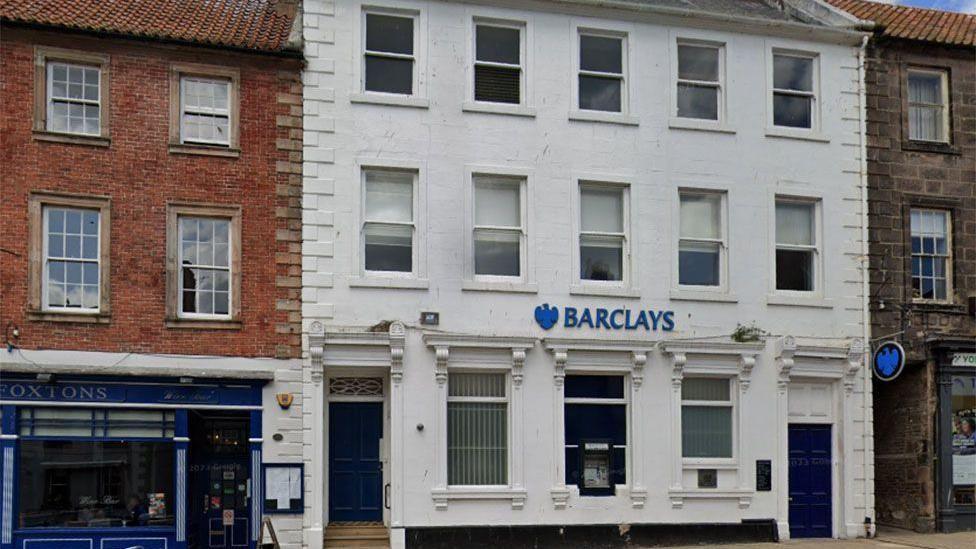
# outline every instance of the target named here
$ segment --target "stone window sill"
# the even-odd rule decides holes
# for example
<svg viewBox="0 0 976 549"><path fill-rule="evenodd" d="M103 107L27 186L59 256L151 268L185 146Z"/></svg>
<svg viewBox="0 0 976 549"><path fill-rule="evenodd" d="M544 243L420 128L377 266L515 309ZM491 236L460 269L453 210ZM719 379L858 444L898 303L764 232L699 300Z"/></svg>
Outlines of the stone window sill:
<svg viewBox="0 0 976 549"><path fill-rule="evenodd" d="M792 139L810 141L824 143L829 143L830 141L826 136L814 130L783 127L767 127L765 133L766 137Z"/></svg>
<svg viewBox="0 0 976 549"><path fill-rule="evenodd" d="M941 142L915 141L909 140L902 142L901 147L903 151L921 152L930 153L952 155L961 155L961 151L949 143Z"/></svg>
<svg viewBox="0 0 976 549"><path fill-rule="evenodd" d="M622 113L612 112L578 110L570 111L569 120L576 121L604 123L631 126L639 126L639 118Z"/></svg>
<svg viewBox="0 0 976 549"><path fill-rule="evenodd" d="M44 311L28 311L27 316L29 321L50 322L81 323L98 324L109 324L112 316L108 313L84 313L66 312Z"/></svg>
<svg viewBox="0 0 976 549"><path fill-rule="evenodd" d="M427 109L430 105L429 99L423 97L392 94L387 94L372 92L367 92L363 93L354 93L349 96L351 103L370 104L384 105L406 107Z"/></svg>
<svg viewBox="0 0 976 549"><path fill-rule="evenodd" d="M491 103L470 101L465 101L462 105L462 111L516 116L529 117L536 117L536 109L533 107L517 104Z"/></svg>
<svg viewBox="0 0 976 549"><path fill-rule="evenodd" d="M802 307L830 309L834 308L833 300L817 296L808 296L777 294L767 295L766 302L767 306L779 306Z"/></svg>
<svg viewBox="0 0 976 549"><path fill-rule="evenodd" d="M348 282L350 288L372 288L395 289L408 289L425 290L429 289L429 280L426 279L371 276L369 277L358 277L350 278Z"/></svg>
<svg viewBox="0 0 976 549"><path fill-rule="evenodd" d="M169 153L176 154L196 155L233 158L238 158L240 155L240 149L236 149L224 147L189 144L169 144Z"/></svg>
<svg viewBox="0 0 976 549"><path fill-rule="evenodd" d="M485 501L494 500L510 500L513 509L522 509L527 495L526 490L507 487L467 487L461 488L433 489L431 495L437 510L447 510L449 500Z"/></svg>
<svg viewBox="0 0 976 549"><path fill-rule="evenodd" d="M99 136L82 135L56 132L41 130L33 130L33 140L39 141L100 147L109 147L111 143L111 139L107 137Z"/></svg>
<svg viewBox="0 0 976 549"><path fill-rule="evenodd" d="M534 283L493 281L471 280L467 280L462 283L462 291L498 292L505 293L538 293L538 285Z"/></svg>
<svg viewBox="0 0 976 549"><path fill-rule="evenodd" d="M697 301L727 303L738 303L738 299L736 295L721 291L698 290L680 288L682 289L672 289L670 293L670 298L675 301Z"/></svg>
<svg viewBox="0 0 976 549"><path fill-rule="evenodd" d="M967 315L967 307L963 305L959 305L951 302L944 302L920 300L912 300L911 305L914 310L946 314L959 315Z"/></svg>
<svg viewBox="0 0 976 549"><path fill-rule="evenodd" d="M734 135L737 131L721 122L715 121L692 119L674 117L669 119L669 128L673 129L684 130L712 132L717 133L730 134Z"/></svg>
<svg viewBox="0 0 976 549"><path fill-rule="evenodd" d="M165 320L165 327L173 329L186 329L209 330L240 330L242 327L242 321L231 319L226 320L208 319L171 318Z"/></svg>
<svg viewBox="0 0 976 549"><path fill-rule="evenodd" d="M585 284L577 284L570 287L570 295L609 297L640 298L641 296L639 289L621 286L608 286Z"/></svg>

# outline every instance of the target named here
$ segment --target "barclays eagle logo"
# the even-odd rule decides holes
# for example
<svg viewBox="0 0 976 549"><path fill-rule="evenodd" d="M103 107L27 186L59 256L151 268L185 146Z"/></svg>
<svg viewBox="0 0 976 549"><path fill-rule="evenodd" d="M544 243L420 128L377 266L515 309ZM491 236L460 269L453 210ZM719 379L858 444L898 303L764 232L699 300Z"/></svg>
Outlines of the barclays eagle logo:
<svg viewBox="0 0 976 549"><path fill-rule="evenodd" d="M558 308L554 306L550 307L548 303L545 303L536 307L534 313L534 317L539 326L546 330L551 329L557 322L559 317Z"/></svg>
<svg viewBox="0 0 976 549"><path fill-rule="evenodd" d="M876 352L874 358L874 367L876 375L883 380L890 380L895 378L900 372L903 365L904 353L900 346L892 342L887 342L880 347Z"/></svg>

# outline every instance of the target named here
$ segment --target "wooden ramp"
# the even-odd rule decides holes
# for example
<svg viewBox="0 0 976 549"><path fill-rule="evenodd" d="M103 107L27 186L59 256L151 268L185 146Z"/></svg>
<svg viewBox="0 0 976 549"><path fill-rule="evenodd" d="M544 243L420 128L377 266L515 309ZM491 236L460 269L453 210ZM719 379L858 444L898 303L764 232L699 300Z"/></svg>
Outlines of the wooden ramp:
<svg viewBox="0 0 976 549"><path fill-rule="evenodd" d="M325 533L324 545L326 549L389 549L389 531L382 523L362 522L338 522L328 524Z"/></svg>

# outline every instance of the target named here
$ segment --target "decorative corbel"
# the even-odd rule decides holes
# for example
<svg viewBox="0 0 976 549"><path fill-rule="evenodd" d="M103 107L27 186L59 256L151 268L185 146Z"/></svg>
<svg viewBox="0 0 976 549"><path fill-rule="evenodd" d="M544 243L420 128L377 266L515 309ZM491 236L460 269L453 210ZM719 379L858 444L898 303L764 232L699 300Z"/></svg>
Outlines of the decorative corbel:
<svg viewBox="0 0 976 549"><path fill-rule="evenodd" d="M738 377L740 389L741 392L746 392L750 384L752 372L755 366L757 357L756 353L743 353L740 355L739 366L739 372Z"/></svg>
<svg viewBox="0 0 976 549"><path fill-rule="evenodd" d="M398 384L402 382L403 374L403 362L405 342L405 327L400 321L396 321L390 324L389 333L391 360L391 381Z"/></svg>
<svg viewBox="0 0 976 549"><path fill-rule="evenodd" d="M791 371L795 363L794 358L796 350L796 344L795 339L791 336L784 336L777 341L776 346L776 358L778 366L778 378L777 382L778 390L782 392L786 391L788 387L790 379Z"/></svg>
<svg viewBox="0 0 976 549"><path fill-rule="evenodd" d="M320 345L312 345L309 349L311 364L310 374L311 376L311 381L316 385L322 382L324 375L324 367L323 362L324 348Z"/></svg>
<svg viewBox="0 0 976 549"><path fill-rule="evenodd" d="M862 362L864 358L864 342L860 339L855 339L852 343L848 350L847 359L847 365L844 376L844 382L845 392L849 395L853 393L857 379L857 375L860 371L862 366Z"/></svg>
<svg viewBox="0 0 976 549"><path fill-rule="evenodd" d="M684 368L687 362L687 355L683 352L674 352L672 355L672 374L671 379L673 388L680 389L682 384Z"/></svg>
<svg viewBox="0 0 976 549"><path fill-rule="evenodd" d="M523 379L523 369L526 357L526 348L516 347L512 347L512 382L515 387L521 386Z"/></svg>
<svg viewBox="0 0 976 549"><path fill-rule="evenodd" d="M632 352L633 369L632 376L632 381L635 387L639 388L642 384L644 377L644 370L647 360L647 351L642 350Z"/></svg>
<svg viewBox="0 0 976 549"><path fill-rule="evenodd" d="M568 350L564 348L557 348L553 350L554 358L554 384L559 387L563 386L565 381L565 368L568 361Z"/></svg>
<svg viewBox="0 0 976 549"><path fill-rule="evenodd" d="M439 386L443 386L447 382L448 370L449 347L446 345L438 345L435 349L435 378Z"/></svg>

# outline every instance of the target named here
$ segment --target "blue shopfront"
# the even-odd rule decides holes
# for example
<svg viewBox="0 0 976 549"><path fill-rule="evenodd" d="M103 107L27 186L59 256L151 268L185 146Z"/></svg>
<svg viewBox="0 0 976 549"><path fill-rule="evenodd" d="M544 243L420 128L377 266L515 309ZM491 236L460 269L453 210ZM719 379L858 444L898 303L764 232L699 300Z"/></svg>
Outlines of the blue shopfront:
<svg viewBox="0 0 976 549"><path fill-rule="evenodd" d="M0 549L207 549L254 548L261 531L262 381L187 379L4 375L0 382L0 449L0 509Z"/></svg>

